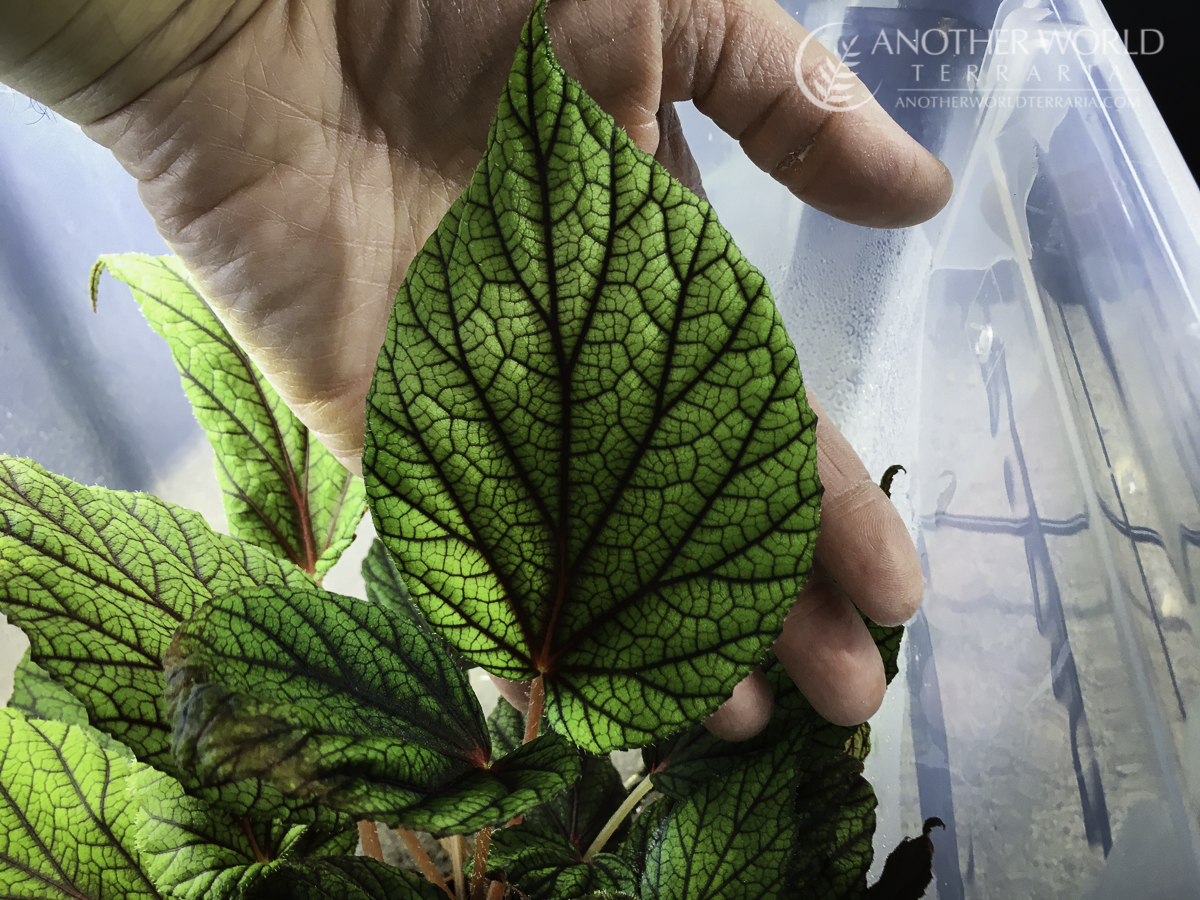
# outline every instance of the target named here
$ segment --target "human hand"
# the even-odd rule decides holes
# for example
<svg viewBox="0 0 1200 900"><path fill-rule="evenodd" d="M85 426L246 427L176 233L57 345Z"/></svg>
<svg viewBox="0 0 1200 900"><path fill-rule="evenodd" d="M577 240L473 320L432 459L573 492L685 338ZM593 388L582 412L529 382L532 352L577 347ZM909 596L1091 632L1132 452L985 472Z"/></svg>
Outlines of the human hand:
<svg viewBox="0 0 1200 900"><path fill-rule="evenodd" d="M304 422L352 469L359 470L365 399L392 303L409 263L466 184L483 152L488 126L531 0L307 2L288 0L215 0L148 4L91 0L82 8L56 0L0 12L0 78L79 122L139 179L141 195L163 235L185 262L225 323ZM940 210L951 189L947 170L901 131L872 99L856 109L831 114L810 104L796 85L792 63L805 31L769 0L555 0L548 14L559 60L643 148L697 190L700 180L671 103L688 99L740 142L750 157L809 204L851 221L883 227L913 224ZM816 569L775 645L780 659L816 708L836 723L862 722L878 707L884 687L881 660L853 606L882 623L901 622L914 612L922 591L919 567L904 525L827 416L818 424L818 465L825 489ZM770 696L761 675L748 678L708 722L715 733L735 739L759 731L770 714Z"/></svg>

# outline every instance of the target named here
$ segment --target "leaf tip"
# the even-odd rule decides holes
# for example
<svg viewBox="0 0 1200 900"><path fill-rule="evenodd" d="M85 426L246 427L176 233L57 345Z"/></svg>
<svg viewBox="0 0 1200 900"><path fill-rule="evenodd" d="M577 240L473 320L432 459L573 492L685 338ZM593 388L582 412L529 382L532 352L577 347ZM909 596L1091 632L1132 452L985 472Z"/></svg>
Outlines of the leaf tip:
<svg viewBox="0 0 1200 900"><path fill-rule="evenodd" d="M98 312L98 291L100 278L103 273L108 267L108 262L109 258L106 254L97 259L90 272L89 279L89 296L93 313Z"/></svg>

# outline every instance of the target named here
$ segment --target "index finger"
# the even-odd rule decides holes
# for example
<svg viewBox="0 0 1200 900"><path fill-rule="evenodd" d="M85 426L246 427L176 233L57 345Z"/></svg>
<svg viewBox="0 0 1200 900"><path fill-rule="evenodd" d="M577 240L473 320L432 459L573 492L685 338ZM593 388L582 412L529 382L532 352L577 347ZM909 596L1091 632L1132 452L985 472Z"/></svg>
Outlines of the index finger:
<svg viewBox="0 0 1200 900"><path fill-rule="evenodd" d="M916 224L936 214L949 199L953 181L946 167L898 126L855 76L851 95L834 106L803 90L796 72L796 55L809 33L772 0L680 0L670 4L677 20L669 22L664 44L663 99L670 100L694 99L697 108L739 141L749 158L810 205L845 220L875 227L896 227ZM806 44L800 67L802 77L827 64L842 65L813 39Z"/></svg>

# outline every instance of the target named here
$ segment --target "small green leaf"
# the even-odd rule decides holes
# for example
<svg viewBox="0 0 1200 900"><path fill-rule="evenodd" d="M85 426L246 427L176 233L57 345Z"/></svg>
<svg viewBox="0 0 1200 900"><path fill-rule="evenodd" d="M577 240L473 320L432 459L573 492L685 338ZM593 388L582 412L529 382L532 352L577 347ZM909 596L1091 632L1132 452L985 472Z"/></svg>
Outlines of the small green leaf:
<svg viewBox="0 0 1200 900"><path fill-rule="evenodd" d="M585 862L578 849L559 834L526 824L497 831L492 835L489 862L489 870L504 870L510 881L532 900L556 900L603 891L636 894L638 887L637 875L619 855L599 852L592 860Z"/></svg>
<svg viewBox="0 0 1200 900"><path fill-rule="evenodd" d="M745 741L731 742L716 737L702 725L696 725L672 739L643 749L643 761L649 771L655 788L676 799L684 800L706 783L725 777L730 767L737 766L750 755L783 743L799 758L844 751L855 736L856 729L831 724L818 714L795 686L778 661L773 656L762 668L772 688L774 701L772 718L763 732Z"/></svg>
<svg viewBox="0 0 1200 900"><path fill-rule="evenodd" d="M147 766L132 779L129 790L137 809L136 843L141 863L163 896L183 900L232 900L266 874L274 861L288 856L309 826L276 824L263 827L210 806L196 798L188 796L179 782Z"/></svg>
<svg viewBox="0 0 1200 900"><path fill-rule="evenodd" d="M87 711L73 695L50 677L47 672L31 660L28 649L15 670L12 694L7 707L21 711L28 718L48 720L79 726L89 726Z"/></svg>
<svg viewBox="0 0 1200 900"><path fill-rule="evenodd" d="M255 777L267 780L288 795L310 799L336 811L437 833L472 830L510 818L568 786L579 773L575 750L562 738L548 734L491 766L487 727L464 672L445 651L441 639L387 608L310 587L306 589L261 589L231 594L208 603L178 631L166 656L168 692L175 714L174 750L179 763L209 785Z"/></svg>
<svg viewBox="0 0 1200 900"><path fill-rule="evenodd" d="M32 660L82 702L92 725L124 743L139 759L175 775L178 771L169 754L170 717L163 693L162 659L174 631L205 599L264 583L310 584L300 570L244 543L211 531L200 515L149 496L87 487L49 473L30 461L0 456L0 608L30 639Z"/></svg>
<svg viewBox="0 0 1200 900"><path fill-rule="evenodd" d="M764 279L739 252L708 206L641 151L554 60L540 2L526 26L483 158L469 186L413 262L397 297L368 402L364 471L378 533L403 566L413 598L430 622L470 661L511 679L544 675L550 724L589 751L605 752L666 737L712 712L768 650L810 570L820 500L814 426L792 344Z"/></svg>
<svg viewBox="0 0 1200 900"><path fill-rule="evenodd" d="M899 659L899 650L903 639L904 631L904 626L885 626L879 625L864 617L865 622L871 635L874 640L884 662L886 682L890 685L898 671Z"/></svg>
<svg viewBox="0 0 1200 900"><path fill-rule="evenodd" d="M84 729L55 721L27 721L19 711L0 709L0 834L0 896L7 898L62 898L68 900L157 900L160 896L138 862L134 839L135 809L125 791L129 778L144 767L125 756L104 751Z"/></svg>
<svg viewBox="0 0 1200 900"><path fill-rule="evenodd" d="M723 778L706 782L683 802L678 802L656 832L654 841L647 851L641 885L643 896L664 900L768 900L781 897L786 885L787 863L797 840L797 828L790 811L797 768L795 752L781 741L727 769Z"/></svg>
<svg viewBox="0 0 1200 900"><path fill-rule="evenodd" d="M788 897L847 898L860 896L866 888L866 874L871 864L875 797L870 785L861 777L862 761L869 749L869 728L865 725L854 728L833 725L819 716L790 680L776 658L763 667L776 699L772 719L764 732L742 743L722 742L698 725L675 739L643 751L655 787L683 801L726 785L730 771L746 764L750 754L787 753L796 774L793 787L798 793L794 826L796 853L790 866Z"/></svg>
<svg viewBox="0 0 1200 900"><path fill-rule="evenodd" d="M121 755L133 756L131 751L109 735L90 726L86 709L73 695L49 676L47 672L31 660L28 649L14 672L14 688L7 708L21 711L29 719L38 719L60 722L84 729L104 750Z"/></svg>
<svg viewBox="0 0 1200 900"><path fill-rule="evenodd" d="M425 630L429 630L426 622L413 602L389 552L381 541L376 538L363 561L361 569L368 600L378 606L387 608L392 615L406 617Z"/></svg>
<svg viewBox="0 0 1200 900"><path fill-rule="evenodd" d="M873 858L872 840L875 828L876 797L870 785L862 776L862 763L849 755L830 753L807 760L796 787L795 818L798 835L788 878L791 889L786 896L798 900L851 900L862 897L866 890L866 877Z"/></svg>
<svg viewBox="0 0 1200 900"><path fill-rule="evenodd" d="M580 751L580 776L568 790L528 813L525 818L530 824L553 830L562 836L579 851L586 851L627 796L619 774L609 757L590 754ZM624 824L611 839L614 847L624 834Z"/></svg>
<svg viewBox="0 0 1200 900"><path fill-rule="evenodd" d="M365 857L333 858L302 860L285 864L275 869L245 895L245 900L447 900L441 889L412 874Z"/></svg>
<svg viewBox="0 0 1200 900"><path fill-rule="evenodd" d="M430 627L412 600L392 557L383 542L376 537L361 567L367 599L377 605L387 607L392 614L409 618L423 630L431 632ZM453 657L460 667L466 669L471 667L451 646L445 645L444 649Z"/></svg>
<svg viewBox="0 0 1200 900"><path fill-rule="evenodd" d="M677 802L669 796L650 794L653 799L647 800L640 813L633 819L626 836L620 847L619 854L640 877L645 870L646 851L660 840L659 830Z"/></svg>
<svg viewBox="0 0 1200 900"><path fill-rule="evenodd" d="M487 723L494 753L498 755L506 755L514 751L522 745L524 739L526 715L518 710L501 695L487 720Z"/></svg>
<svg viewBox="0 0 1200 900"><path fill-rule="evenodd" d="M350 474L311 434L286 405L211 310L178 258L124 254L101 256L92 274L93 298L98 277L105 268L130 287L149 323L169 344L185 390L215 451L217 472L231 534L263 548L320 578L351 542L366 505L362 482Z"/></svg>
<svg viewBox="0 0 1200 900"><path fill-rule="evenodd" d="M610 758L579 751L580 775L568 790L526 813L524 819L526 824L561 836L581 853L587 849L609 819L617 810L627 795L618 772ZM494 752L505 754L512 752L523 743L526 717L501 696L488 720ZM623 827L612 839L614 845L623 837ZM543 717L541 731L545 732L547 720Z"/></svg>

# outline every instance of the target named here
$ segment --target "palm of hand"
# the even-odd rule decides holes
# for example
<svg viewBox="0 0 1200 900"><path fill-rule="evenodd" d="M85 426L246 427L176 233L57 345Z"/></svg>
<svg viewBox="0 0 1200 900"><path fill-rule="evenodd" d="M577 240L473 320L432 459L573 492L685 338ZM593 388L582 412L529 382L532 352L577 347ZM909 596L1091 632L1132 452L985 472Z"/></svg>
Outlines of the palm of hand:
<svg viewBox="0 0 1200 900"><path fill-rule="evenodd" d="M143 199L167 240L187 264L223 319L296 412L348 466L358 470L366 395L394 296L410 262L469 179L484 150L489 124L528 10L529 0L435 2L307 3L266 0L237 30L215 39L135 102L86 128L138 178ZM799 28L771 3L733 11L731 2L559 0L549 12L559 58L638 143L693 188L700 183L669 101L691 97L726 130L738 135L750 156L808 201L848 218L880 225L918 221L940 208L948 191L944 171L874 108L831 116L803 107L790 70ZM904 620L920 600L920 573L904 527L841 436L824 417L818 434L821 474L826 487L817 574L803 593L777 648L783 663L820 710L834 720L861 721L877 707L884 687L880 657L842 587L865 613L884 623ZM750 733L766 722L762 684L750 679L713 724L731 736Z"/></svg>

